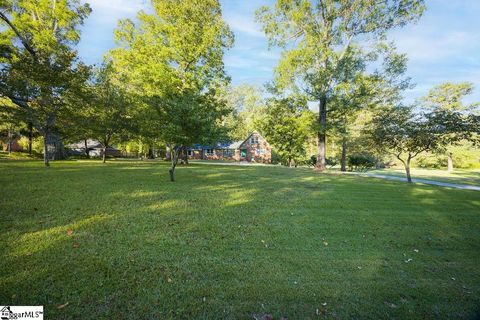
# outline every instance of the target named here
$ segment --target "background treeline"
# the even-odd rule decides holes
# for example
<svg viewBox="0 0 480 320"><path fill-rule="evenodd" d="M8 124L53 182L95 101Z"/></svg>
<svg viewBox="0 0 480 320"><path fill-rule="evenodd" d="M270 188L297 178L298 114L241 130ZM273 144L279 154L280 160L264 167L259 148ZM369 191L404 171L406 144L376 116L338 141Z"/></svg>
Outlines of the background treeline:
<svg viewBox="0 0 480 320"><path fill-rule="evenodd" d="M151 157L168 155L171 165L169 172L172 182L177 164L188 147L196 143L207 144L243 139L254 130L258 130L274 147L274 161L290 166L310 165L321 171L336 164L343 170L360 170L399 163L403 165L408 179L411 165L434 166L478 166L478 153L474 151L479 135L478 104L466 104L463 99L474 90L472 83L445 83L434 88L423 98L410 105L402 104L404 91L414 86L406 73L407 55L397 52L395 44L387 39L388 31L419 20L425 8L424 0L304 1L283 0L257 10L255 19L262 25L270 46L281 47L282 53L271 82L262 88L245 85L232 87L223 62L224 52L233 46L234 35L222 17L219 0L188 1L184 0L151 0L152 12L139 11L136 19L120 20L114 34L116 46L107 53L101 66L88 66L81 61L75 48L81 37L80 28L91 12L90 6L79 0L5 0L0 2L0 126L4 141L9 147L15 138L22 134L21 142L29 151L42 153L45 165L64 156L65 145L95 139L103 149L104 162L107 148L115 145L126 154Z"/></svg>

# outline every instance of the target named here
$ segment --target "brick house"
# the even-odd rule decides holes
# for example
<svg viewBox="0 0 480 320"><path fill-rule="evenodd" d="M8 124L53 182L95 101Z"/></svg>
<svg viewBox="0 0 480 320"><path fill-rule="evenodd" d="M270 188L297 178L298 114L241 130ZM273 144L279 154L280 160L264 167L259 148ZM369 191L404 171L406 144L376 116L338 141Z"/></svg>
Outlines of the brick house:
<svg viewBox="0 0 480 320"><path fill-rule="evenodd" d="M216 160L245 161L250 162L271 163L271 147L267 141L257 132L252 132L245 140L228 143L220 143L215 146L209 146L195 145L187 149L187 154L189 159Z"/></svg>

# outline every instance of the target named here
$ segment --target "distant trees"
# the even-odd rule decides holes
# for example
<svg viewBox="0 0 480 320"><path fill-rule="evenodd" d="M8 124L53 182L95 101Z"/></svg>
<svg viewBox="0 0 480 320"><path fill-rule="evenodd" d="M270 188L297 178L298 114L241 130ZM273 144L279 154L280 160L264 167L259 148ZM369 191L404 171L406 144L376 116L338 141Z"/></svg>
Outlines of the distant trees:
<svg viewBox="0 0 480 320"><path fill-rule="evenodd" d="M426 96L420 100L420 101L425 109L435 112L440 112L451 111L460 112L464 114L469 114L479 107L479 103L464 104L463 99L468 95L473 94L474 87L473 83L468 82L456 83L446 82L431 89ZM447 168L450 173L454 170L453 157L453 146L446 146L447 159Z"/></svg>
<svg viewBox="0 0 480 320"><path fill-rule="evenodd" d="M243 84L238 86L230 87L226 93L226 98L228 106L232 109L232 113L226 118L226 124L230 130L229 137L233 140L244 140L249 134L258 129L258 125L262 122L266 112L266 107L265 103L264 92L261 87L255 86L248 84Z"/></svg>
<svg viewBox="0 0 480 320"><path fill-rule="evenodd" d="M233 35L228 26L222 19L220 5L217 0L207 0L199 2L170 0L152 0L154 11L151 15L141 11L138 15L138 26L131 20L122 20L116 32L116 39L119 46L111 52L112 61L119 75L126 79L128 92L136 95L146 109L155 111L157 115L155 123L159 137L171 150L170 180L175 181L174 174L181 150L191 144L217 140L224 133L223 120L230 111L226 104L223 93L229 80L224 73L223 56L225 50L233 45Z"/></svg>
<svg viewBox="0 0 480 320"><path fill-rule="evenodd" d="M423 0L400 0L382 1L370 0L362 1L350 0L344 1L328 0L324 1L312 0L306 1L284 0L278 0L272 8L262 7L257 12L257 20L263 24L263 28L269 39L271 45L276 45L284 48L284 52L276 70L276 79L279 86L304 90L310 98L319 102L319 108L317 132L318 138L317 169L324 170L326 165L326 138L328 127L328 106L337 87L352 80L348 75L349 65L346 61L355 53L357 60L368 62L370 53L366 51L367 46L358 46L358 41L369 42L369 47L374 48L384 40L386 32L392 28L404 25L419 18L424 10Z"/></svg>
<svg viewBox="0 0 480 320"><path fill-rule="evenodd" d="M451 110L444 110L435 112L423 113L415 113L412 107L393 107L386 108L377 113L372 122L369 133L374 143L385 151L393 154L404 166L408 183L412 182L410 168L411 170L411 160L423 152L429 151L442 150L447 146L469 137L471 129L467 119L459 113Z"/></svg>
<svg viewBox="0 0 480 320"><path fill-rule="evenodd" d="M291 97L281 99L275 98L269 99L267 103L266 114L262 121L259 124L259 128L269 142L290 168L293 164L297 165L300 161L305 159L308 141L311 136L312 128L314 124L314 113L308 109L307 102L305 99Z"/></svg>

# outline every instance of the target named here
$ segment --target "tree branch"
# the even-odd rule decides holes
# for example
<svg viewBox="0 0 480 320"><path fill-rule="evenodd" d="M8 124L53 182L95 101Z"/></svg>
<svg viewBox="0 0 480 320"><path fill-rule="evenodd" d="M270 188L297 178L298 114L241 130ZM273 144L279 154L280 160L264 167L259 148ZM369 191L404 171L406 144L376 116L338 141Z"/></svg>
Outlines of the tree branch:
<svg viewBox="0 0 480 320"><path fill-rule="evenodd" d="M26 38L22 36L16 27L15 27L4 13L0 11L0 19L7 23L8 26L13 30L16 35L20 40L27 51L36 59L36 53L32 46L30 46L30 45Z"/></svg>

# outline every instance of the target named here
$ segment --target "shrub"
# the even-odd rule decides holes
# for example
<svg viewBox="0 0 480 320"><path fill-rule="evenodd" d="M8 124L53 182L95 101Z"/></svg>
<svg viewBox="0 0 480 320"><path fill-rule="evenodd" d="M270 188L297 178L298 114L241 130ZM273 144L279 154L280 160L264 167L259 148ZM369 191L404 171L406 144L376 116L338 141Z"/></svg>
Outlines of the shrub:
<svg viewBox="0 0 480 320"><path fill-rule="evenodd" d="M371 168L375 167L376 162L374 157L370 155L360 154L355 154L348 156L348 160L347 163L350 171L366 171Z"/></svg>

